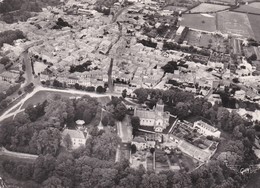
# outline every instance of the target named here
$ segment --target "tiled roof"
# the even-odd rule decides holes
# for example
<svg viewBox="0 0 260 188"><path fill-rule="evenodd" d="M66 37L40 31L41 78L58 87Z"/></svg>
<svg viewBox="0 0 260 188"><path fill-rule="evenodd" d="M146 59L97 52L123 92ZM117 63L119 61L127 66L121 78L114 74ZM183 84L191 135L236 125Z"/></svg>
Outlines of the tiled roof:
<svg viewBox="0 0 260 188"><path fill-rule="evenodd" d="M62 133L63 137L64 136L68 134L69 134L72 139L75 138L81 139L85 139L85 137L82 131L76 130L65 129Z"/></svg>

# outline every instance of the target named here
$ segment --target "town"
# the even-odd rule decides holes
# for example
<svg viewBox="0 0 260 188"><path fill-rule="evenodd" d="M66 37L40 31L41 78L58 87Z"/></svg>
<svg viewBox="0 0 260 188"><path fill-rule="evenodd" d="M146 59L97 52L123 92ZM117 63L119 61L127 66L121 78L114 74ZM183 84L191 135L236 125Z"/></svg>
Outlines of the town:
<svg viewBox="0 0 260 188"><path fill-rule="evenodd" d="M260 2L247 0L174 0L75 0L45 1L37 0L33 3L26 0L22 2L3 0L0 4L0 152L0 187L88 187L114 188L129 187L144 188L199 187L235 187L257 187L258 178L254 179L254 175L259 175L260 163L260 25Z"/></svg>

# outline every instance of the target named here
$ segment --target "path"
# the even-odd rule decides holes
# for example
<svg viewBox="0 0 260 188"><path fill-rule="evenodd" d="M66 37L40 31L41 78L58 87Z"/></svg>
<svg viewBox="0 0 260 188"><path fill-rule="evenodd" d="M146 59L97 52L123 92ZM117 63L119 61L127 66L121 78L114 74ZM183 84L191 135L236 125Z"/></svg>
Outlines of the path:
<svg viewBox="0 0 260 188"><path fill-rule="evenodd" d="M36 160L38 157L38 155L34 155L25 153L22 153L10 151L3 147L2 147L0 151L0 155L8 156L10 157L14 157L23 159Z"/></svg>

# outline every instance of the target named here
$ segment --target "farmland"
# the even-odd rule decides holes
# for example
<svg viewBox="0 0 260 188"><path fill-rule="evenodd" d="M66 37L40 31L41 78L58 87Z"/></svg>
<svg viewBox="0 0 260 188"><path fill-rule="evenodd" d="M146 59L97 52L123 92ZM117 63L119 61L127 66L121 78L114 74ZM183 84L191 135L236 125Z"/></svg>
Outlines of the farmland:
<svg viewBox="0 0 260 188"><path fill-rule="evenodd" d="M251 4L247 5L255 8L260 9L260 2L252 2L254 3L249 3Z"/></svg>
<svg viewBox="0 0 260 188"><path fill-rule="evenodd" d="M260 15L260 9L252 6L245 5L241 5L241 6L234 10L234 11L239 12L252 14L256 14Z"/></svg>
<svg viewBox="0 0 260 188"><path fill-rule="evenodd" d="M221 5L213 4L205 3L203 3L194 8L190 10L190 13L207 13L216 12L230 8L230 6Z"/></svg>
<svg viewBox="0 0 260 188"><path fill-rule="evenodd" d="M206 15L196 14L184 14L182 19L181 21L181 25L189 27L194 29L211 32L215 32L216 30L215 14Z"/></svg>
<svg viewBox="0 0 260 188"><path fill-rule="evenodd" d="M245 37L249 37L254 38L254 34L252 30L251 25L248 18L246 14L234 12L222 12L217 14L217 27L222 33L233 34Z"/></svg>
<svg viewBox="0 0 260 188"><path fill-rule="evenodd" d="M260 15L258 15L248 14L248 18L250 22L251 26L252 29L255 36L255 39L259 41L260 41Z"/></svg>

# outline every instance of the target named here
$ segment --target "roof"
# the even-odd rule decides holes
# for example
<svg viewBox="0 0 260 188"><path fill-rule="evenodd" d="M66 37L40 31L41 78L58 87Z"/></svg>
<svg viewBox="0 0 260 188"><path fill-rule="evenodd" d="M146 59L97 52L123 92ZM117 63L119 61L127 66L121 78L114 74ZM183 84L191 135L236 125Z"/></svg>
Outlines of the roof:
<svg viewBox="0 0 260 188"><path fill-rule="evenodd" d="M83 133L83 132L79 130L75 130L65 129L62 133L63 136L68 135L66 134L71 135L69 136L73 139L74 138L82 139L86 139L86 138Z"/></svg>
<svg viewBox="0 0 260 188"><path fill-rule="evenodd" d="M193 124L204 128L212 132L214 132L218 130L214 127L206 123L201 120L198 121Z"/></svg>
<svg viewBox="0 0 260 188"><path fill-rule="evenodd" d="M133 142L142 143L146 143L145 139L143 137L137 136L138 137L133 137L135 138L131 141Z"/></svg>
<svg viewBox="0 0 260 188"><path fill-rule="evenodd" d="M142 109L136 109L135 112L135 116L138 116L139 118L154 119L156 115L155 112L155 111L148 110Z"/></svg>

